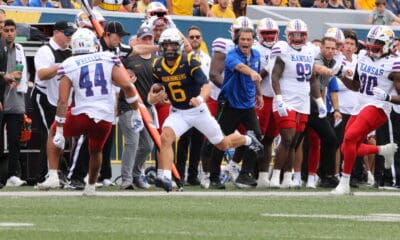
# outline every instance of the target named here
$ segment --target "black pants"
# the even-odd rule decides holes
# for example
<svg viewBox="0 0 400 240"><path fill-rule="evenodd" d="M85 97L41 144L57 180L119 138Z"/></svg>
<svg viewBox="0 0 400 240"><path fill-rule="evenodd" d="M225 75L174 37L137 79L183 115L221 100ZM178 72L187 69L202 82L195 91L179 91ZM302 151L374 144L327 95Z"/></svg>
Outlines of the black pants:
<svg viewBox="0 0 400 240"><path fill-rule="evenodd" d="M176 166L182 180L186 179L185 178L186 163L188 156L188 148L190 144L189 164L188 169L188 179L196 179L198 175L198 167L200 160L200 154L204 136L201 132L194 128L192 128L179 138L177 152L177 162Z"/></svg>
<svg viewBox="0 0 400 240"><path fill-rule="evenodd" d="M39 158L37 163L38 167L38 170L36 178L39 182L43 181L48 172L47 154L46 149L47 144L48 132L54 120L56 112L56 107L50 104L47 98L46 94L43 93L35 87L32 92L31 99L34 115L35 113L35 119L38 119L38 124L40 135L40 151Z"/></svg>
<svg viewBox="0 0 400 240"><path fill-rule="evenodd" d="M261 137L261 132L258 121L256 113L255 108L247 109L235 109L225 105L225 106L219 106L218 121L224 134L228 135L234 132L241 123L247 130L253 130L259 140ZM210 174L210 181L219 181L220 169L224 152L220 150L213 146L211 151ZM242 166L241 173L254 173L255 166L257 161L256 156L252 151L246 151L249 153L244 155Z"/></svg>
<svg viewBox="0 0 400 240"><path fill-rule="evenodd" d="M400 113L398 113L394 111L392 111L391 114L391 119L393 130L393 136L394 142L400 145ZM400 186L400 151L398 151L395 153L394 164L395 172L396 186Z"/></svg>
<svg viewBox="0 0 400 240"><path fill-rule="evenodd" d="M328 117L324 118L318 118L318 108L316 102L313 100L311 100L311 113L309 119L309 127L316 131L316 132L320 138L321 142L321 155L318 173L322 179L328 176L332 176L335 174L336 158L336 151L339 145L338 144L337 138L333 128L329 121Z"/></svg>

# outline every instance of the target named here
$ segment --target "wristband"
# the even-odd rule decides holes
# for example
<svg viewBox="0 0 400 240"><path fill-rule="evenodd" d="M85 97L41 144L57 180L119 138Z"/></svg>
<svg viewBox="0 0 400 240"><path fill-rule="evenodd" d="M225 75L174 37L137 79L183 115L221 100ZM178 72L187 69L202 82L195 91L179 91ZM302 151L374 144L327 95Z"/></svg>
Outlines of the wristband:
<svg viewBox="0 0 400 240"><path fill-rule="evenodd" d="M282 95L278 94L280 95L275 95L275 100L278 102L282 102L283 100L283 99Z"/></svg>
<svg viewBox="0 0 400 240"><path fill-rule="evenodd" d="M325 103L324 102L322 98L323 97L320 97L316 99L315 100L318 106L324 106Z"/></svg>
<svg viewBox="0 0 400 240"><path fill-rule="evenodd" d="M127 103L131 104L137 101L138 100L138 96L136 94L135 96L128 98L126 98Z"/></svg>
<svg viewBox="0 0 400 240"><path fill-rule="evenodd" d="M63 124L66 122L66 118L64 117L60 117L56 115L55 117L55 121L58 123Z"/></svg>
<svg viewBox="0 0 400 240"><path fill-rule="evenodd" d="M340 112L339 109L334 109L334 112Z"/></svg>
<svg viewBox="0 0 400 240"><path fill-rule="evenodd" d="M196 98L200 103L204 103L204 98L203 97L199 95L199 96L196 97Z"/></svg>

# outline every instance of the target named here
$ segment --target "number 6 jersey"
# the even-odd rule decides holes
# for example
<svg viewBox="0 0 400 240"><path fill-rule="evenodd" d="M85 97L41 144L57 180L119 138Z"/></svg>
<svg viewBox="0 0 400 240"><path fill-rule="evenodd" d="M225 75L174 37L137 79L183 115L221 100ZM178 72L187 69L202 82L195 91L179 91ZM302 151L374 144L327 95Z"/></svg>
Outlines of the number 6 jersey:
<svg viewBox="0 0 400 240"><path fill-rule="evenodd" d="M114 119L114 107L115 103L114 96L114 92L112 86L112 70L114 65L119 66L121 65L119 58L110 52L99 52L97 53L81 55L71 57L64 61L59 67L57 75L60 77L66 75L71 80L74 92L75 105L71 110L72 115L86 114L91 118L98 120L104 120L111 123Z"/></svg>
<svg viewBox="0 0 400 240"><path fill-rule="evenodd" d="M362 96L359 97L358 103L353 110L353 115L357 115L361 109L367 106L374 106L382 109L388 114L390 113L392 105L390 102L385 101L381 101L377 99L373 96L373 87L378 87L383 90L389 94L394 90L393 82L388 78L391 72L400 72L400 58L395 55L390 55L383 57L374 60L370 58L365 50L361 50L358 56L358 62L357 69L359 77L360 83L360 89L359 91Z"/></svg>

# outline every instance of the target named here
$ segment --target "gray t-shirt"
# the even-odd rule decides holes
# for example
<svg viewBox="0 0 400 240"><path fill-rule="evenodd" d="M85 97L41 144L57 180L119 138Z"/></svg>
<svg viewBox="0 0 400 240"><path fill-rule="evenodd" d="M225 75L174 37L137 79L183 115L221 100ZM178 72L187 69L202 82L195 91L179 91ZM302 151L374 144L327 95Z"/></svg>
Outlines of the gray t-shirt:
<svg viewBox="0 0 400 240"><path fill-rule="evenodd" d="M10 85L6 84L5 89L3 103L3 113L8 114L6 113L13 114L21 114L25 113L25 93L19 92L17 92L17 88L15 87L10 89ZM7 50L7 72L11 72L15 71L16 59L16 50L17 49L13 48Z"/></svg>
<svg viewBox="0 0 400 240"><path fill-rule="evenodd" d="M377 25L391 25L394 20L397 17L392 12L386 9L385 9L383 13L379 13L376 9L372 11L370 15L372 18L372 24Z"/></svg>
<svg viewBox="0 0 400 240"><path fill-rule="evenodd" d="M336 62L333 58L332 60L328 62L323 56L320 52L315 58L315 64L325 66L329 68L333 68L335 65ZM325 89L329 83L331 77L324 77L319 75L318 78L321 84L321 91Z"/></svg>

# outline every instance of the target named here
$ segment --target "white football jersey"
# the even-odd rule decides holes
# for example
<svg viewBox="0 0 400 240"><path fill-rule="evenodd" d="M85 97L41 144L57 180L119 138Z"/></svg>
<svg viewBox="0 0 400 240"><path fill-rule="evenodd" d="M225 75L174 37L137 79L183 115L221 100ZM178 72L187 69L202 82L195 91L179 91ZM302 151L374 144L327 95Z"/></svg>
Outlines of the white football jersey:
<svg viewBox="0 0 400 240"><path fill-rule="evenodd" d="M361 50L358 56L358 62L357 69L361 86L359 90L362 96L360 97L357 105L352 114L357 115L360 111L360 110L367 106L374 106L383 109L387 115L390 113L392 106L391 102L377 100L373 95L372 91L373 87L378 87L383 90L387 93L391 93L394 89L393 82L390 80L388 78L391 72L400 72L400 58L395 55L391 55L387 56L374 60L370 58L365 50Z"/></svg>
<svg viewBox="0 0 400 240"><path fill-rule="evenodd" d="M348 89L340 79L341 78L337 78L337 81L339 89L338 93L339 103L339 108L341 113L347 114L351 115L354 108L358 101L358 98L362 95L358 92L353 91L349 89ZM357 55L353 53L352 57L352 61L349 61L344 58L342 62L343 66L343 71L350 70L352 71L354 76L355 69L357 64Z"/></svg>
<svg viewBox="0 0 400 240"><path fill-rule="evenodd" d="M66 75L71 80L74 92L75 105L71 110L72 115L78 115L83 113L96 120L104 120L108 122L113 122L115 114L114 109L115 102L114 97L115 93L112 84L112 70L114 65L121 66L121 60L111 52L97 52L99 53L81 55L70 57L60 65L57 75L61 76Z"/></svg>
<svg viewBox="0 0 400 240"><path fill-rule="evenodd" d="M261 68L263 68L268 64L269 64L271 49L264 46L258 42L254 44L253 48L259 51L260 55L260 60ZM269 97L273 97L274 95L271 83L270 76L270 71L269 74L263 78L263 80L261 82L261 91L263 95Z"/></svg>
<svg viewBox="0 0 400 240"><path fill-rule="evenodd" d="M284 70L279 81L282 96L284 101L290 110L294 110L300 113L309 114L310 112L310 80L313 70L315 52L315 48L308 45L303 46L300 51L298 51L289 46L287 42L279 41L273 47L271 53L271 60L274 61L279 56L285 64ZM275 102L273 105L273 110L277 111ZM270 72L272 72L273 66L272 64Z"/></svg>
<svg viewBox="0 0 400 240"><path fill-rule="evenodd" d="M214 40L212 44L212 52L214 55L214 52L219 52L224 54L227 55L227 53L235 47L235 46L234 42L230 39L224 38L218 38ZM211 89L210 97L215 100L217 100L220 92L220 88L218 88L215 84L210 81ZM224 70L222 73L222 78L224 78Z"/></svg>

